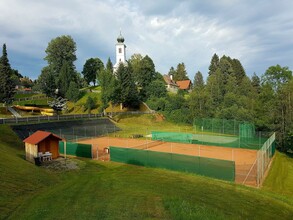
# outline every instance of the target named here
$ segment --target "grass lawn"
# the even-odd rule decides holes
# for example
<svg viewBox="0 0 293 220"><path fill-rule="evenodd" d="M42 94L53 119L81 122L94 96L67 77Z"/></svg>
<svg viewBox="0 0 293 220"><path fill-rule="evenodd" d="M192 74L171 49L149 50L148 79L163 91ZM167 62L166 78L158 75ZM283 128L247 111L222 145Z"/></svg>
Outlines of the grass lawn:
<svg viewBox="0 0 293 220"><path fill-rule="evenodd" d="M0 107L0 118L11 118L12 117L12 113L8 111L6 107Z"/></svg>
<svg viewBox="0 0 293 220"><path fill-rule="evenodd" d="M280 196L289 201L291 201L292 207L293 205L293 160L292 156L293 155L289 156L283 153L276 151L276 155L274 161L273 161L271 169L263 185L263 190L274 193Z"/></svg>
<svg viewBox="0 0 293 220"><path fill-rule="evenodd" d="M91 110L92 115L93 114L95 114L99 113L99 108L101 104L101 94L99 93L89 92L85 92L81 98L75 103L69 101L68 103L67 101L68 110L69 112L65 114L87 114L88 112L85 107L88 96L94 99L96 105L94 109Z"/></svg>
<svg viewBox="0 0 293 220"><path fill-rule="evenodd" d="M44 94L40 94L30 93L16 93L15 95L14 93L14 98L17 99L24 98L33 97L44 96Z"/></svg>
<svg viewBox="0 0 293 220"><path fill-rule="evenodd" d="M162 121L162 119L160 115L156 114L146 114L144 115L118 115L114 117L115 122L116 120L116 125L122 129L123 130L119 132L120 137L128 137L132 135L133 134L140 134L144 135L149 134L153 131L157 131L182 132L192 132L194 128L190 125L176 125L165 120ZM112 135L117 135L117 133L116 133Z"/></svg>
<svg viewBox="0 0 293 220"><path fill-rule="evenodd" d="M67 171L51 171L34 165L24 160L24 152L22 144L7 125L0 125L0 169L1 173L0 180L0 219L129 219L291 219L293 214L293 206L289 199L292 194L292 188L284 190L292 184L292 169L287 172L274 172L275 167L278 161L292 167L293 160L285 155L277 153L272 169L263 189L257 189L236 185L232 183L216 180L191 174L135 166L109 162L101 162L92 160L77 158L82 165L79 170ZM270 179L282 179L284 183L280 184L279 181L270 181Z"/></svg>
<svg viewBox="0 0 293 220"><path fill-rule="evenodd" d="M53 99L49 99L45 98L45 99L32 100L16 101L13 102L14 105L18 105L22 106L29 105L27 106L31 105L35 105L48 106L48 100L50 101Z"/></svg>

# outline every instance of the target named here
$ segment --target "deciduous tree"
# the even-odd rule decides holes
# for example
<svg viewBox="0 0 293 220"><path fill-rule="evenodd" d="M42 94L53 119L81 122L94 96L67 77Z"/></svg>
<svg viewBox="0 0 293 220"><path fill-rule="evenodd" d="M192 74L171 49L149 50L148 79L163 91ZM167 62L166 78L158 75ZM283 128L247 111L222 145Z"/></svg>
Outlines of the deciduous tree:
<svg viewBox="0 0 293 220"><path fill-rule="evenodd" d="M272 66L267 69L262 78L262 82L265 83L269 83L273 88L275 92L284 84L288 83L292 78L292 71L287 67L282 67L279 65L275 65L277 66Z"/></svg>
<svg viewBox="0 0 293 220"><path fill-rule="evenodd" d="M47 61L49 66L51 67L54 72L57 76L60 72L62 67L65 62L69 64L73 69L75 69L74 62L77 58L76 57L76 44L71 36L67 35L62 35L50 41L45 51L47 56L43 59Z"/></svg>
<svg viewBox="0 0 293 220"><path fill-rule="evenodd" d="M97 77L100 73L104 66L103 62L98 58L91 58L87 60L86 60L85 64L84 64L82 73L84 76L85 81L86 79L87 84L90 84L91 81L94 85L95 87Z"/></svg>

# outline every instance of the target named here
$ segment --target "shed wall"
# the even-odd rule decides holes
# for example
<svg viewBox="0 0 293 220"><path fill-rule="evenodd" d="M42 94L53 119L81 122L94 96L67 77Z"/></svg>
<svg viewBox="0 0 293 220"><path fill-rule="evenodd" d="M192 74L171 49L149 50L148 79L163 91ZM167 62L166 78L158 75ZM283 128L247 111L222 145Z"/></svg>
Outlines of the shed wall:
<svg viewBox="0 0 293 220"><path fill-rule="evenodd" d="M34 159L34 157L37 157L38 150L37 145L34 145L29 143L25 143L26 161L27 160L33 163L35 162Z"/></svg>

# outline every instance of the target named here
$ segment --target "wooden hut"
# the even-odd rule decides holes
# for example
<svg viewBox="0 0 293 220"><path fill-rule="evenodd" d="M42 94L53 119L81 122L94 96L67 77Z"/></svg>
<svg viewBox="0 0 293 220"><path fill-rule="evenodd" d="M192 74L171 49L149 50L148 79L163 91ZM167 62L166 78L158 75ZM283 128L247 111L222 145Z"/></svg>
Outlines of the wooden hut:
<svg viewBox="0 0 293 220"><path fill-rule="evenodd" d="M35 159L33 158L40 157L40 159L47 159L47 156L49 156L48 159L56 159L59 155L59 141L63 139L54 134L49 132L43 131L37 131L22 141L25 143L26 160L35 163Z"/></svg>

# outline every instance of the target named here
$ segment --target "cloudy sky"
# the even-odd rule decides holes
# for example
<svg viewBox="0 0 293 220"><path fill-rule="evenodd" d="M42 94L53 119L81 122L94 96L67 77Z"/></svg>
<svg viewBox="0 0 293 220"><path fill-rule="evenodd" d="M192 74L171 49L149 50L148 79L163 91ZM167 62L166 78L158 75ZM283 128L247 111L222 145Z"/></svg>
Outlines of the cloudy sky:
<svg viewBox="0 0 293 220"><path fill-rule="evenodd" d="M171 66L175 67L181 62L185 63L189 77L193 79L195 73L200 70L206 78L212 54L216 53L220 56L227 55L240 60L249 76L255 72L259 75L263 74L268 67L277 64L293 69L293 0L287 0L192 0L138 0L132 1L100 0L0 0L0 44L6 43L10 62L13 68L19 70L21 74L36 79L47 62L42 59L46 56L45 50L50 40L61 35L71 35L77 45L77 59L76 63L77 70L81 71L87 58L98 57L105 62L109 56L115 64L115 43L121 27L127 48L127 58L136 53L150 56L153 60L157 70L163 74L168 72Z"/></svg>

